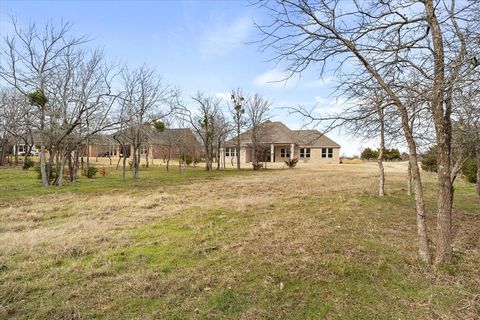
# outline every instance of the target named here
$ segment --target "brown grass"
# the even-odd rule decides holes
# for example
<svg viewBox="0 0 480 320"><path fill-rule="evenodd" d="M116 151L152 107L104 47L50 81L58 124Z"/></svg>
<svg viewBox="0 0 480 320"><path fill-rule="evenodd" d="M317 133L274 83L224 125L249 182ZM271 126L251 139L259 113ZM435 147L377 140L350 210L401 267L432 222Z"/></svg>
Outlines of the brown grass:
<svg viewBox="0 0 480 320"><path fill-rule="evenodd" d="M82 194L76 193L54 194L25 199L0 210L0 271L0 279L5 285L0 292L0 316L27 318L30 311L37 317L168 318L239 318L248 319L273 318L391 318L476 318L480 311L480 276L476 272L480 256L478 202L470 191L459 192L459 200L472 202L466 207L457 203L455 210L455 264L436 271L427 269L417 260L413 200L405 196L405 163L385 163L388 196L382 200L376 196L376 163L334 165L302 165L293 170L278 168L246 175L197 180L189 183L165 185L147 189L139 187L119 193ZM425 175L430 225L434 226L434 201L433 176ZM44 305L35 311L37 303L33 299L40 299Z"/></svg>

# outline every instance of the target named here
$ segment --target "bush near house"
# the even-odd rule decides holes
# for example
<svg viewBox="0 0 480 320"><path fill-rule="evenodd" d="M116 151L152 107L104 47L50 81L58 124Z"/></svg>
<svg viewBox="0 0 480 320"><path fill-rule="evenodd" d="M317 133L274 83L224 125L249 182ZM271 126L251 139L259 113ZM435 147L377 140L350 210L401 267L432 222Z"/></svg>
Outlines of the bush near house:
<svg viewBox="0 0 480 320"><path fill-rule="evenodd" d="M46 167L47 172L51 172L50 173L48 178L51 183L56 175L56 167L51 167L47 162ZM41 170L40 165L36 166L35 165L34 169L37 174L37 178L40 180L42 180Z"/></svg>
<svg viewBox="0 0 480 320"><path fill-rule="evenodd" d="M188 167L193 161L193 159L191 155L186 154L181 157L181 158L187 165Z"/></svg>
<svg viewBox="0 0 480 320"><path fill-rule="evenodd" d="M299 159L297 158L292 158L294 159L285 160L285 163L289 168L290 169L294 168L297 164Z"/></svg>
<svg viewBox="0 0 480 320"><path fill-rule="evenodd" d="M32 167L34 167L35 164L33 160L29 158L24 162L23 169L27 170Z"/></svg>
<svg viewBox="0 0 480 320"><path fill-rule="evenodd" d="M97 168L93 166L89 166L86 173L86 177L89 178L93 178L96 174L98 170Z"/></svg>

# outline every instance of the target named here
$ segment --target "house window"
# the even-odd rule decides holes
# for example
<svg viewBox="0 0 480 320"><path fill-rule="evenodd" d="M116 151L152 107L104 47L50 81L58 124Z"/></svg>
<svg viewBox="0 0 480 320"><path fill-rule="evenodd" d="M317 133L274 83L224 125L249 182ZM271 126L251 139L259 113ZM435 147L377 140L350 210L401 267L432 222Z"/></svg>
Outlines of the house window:
<svg viewBox="0 0 480 320"><path fill-rule="evenodd" d="M147 150L148 150L147 146L141 146L141 154L143 155L147 154Z"/></svg>
<svg viewBox="0 0 480 320"><path fill-rule="evenodd" d="M322 158L333 158L333 148L322 148Z"/></svg>
<svg viewBox="0 0 480 320"><path fill-rule="evenodd" d="M310 158L310 148L300 148L300 158Z"/></svg>
<svg viewBox="0 0 480 320"><path fill-rule="evenodd" d="M230 157L228 156L232 157L235 157L236 155L236 147L226 147L225 150L225 156Z"/></svg>
<svg viewBox="0 0 480 320"><path fill-rule="evenodd" d="M290 149L288 148L281 148L280 151L280 156L285 158L286 157L290 157Z"/></svg>

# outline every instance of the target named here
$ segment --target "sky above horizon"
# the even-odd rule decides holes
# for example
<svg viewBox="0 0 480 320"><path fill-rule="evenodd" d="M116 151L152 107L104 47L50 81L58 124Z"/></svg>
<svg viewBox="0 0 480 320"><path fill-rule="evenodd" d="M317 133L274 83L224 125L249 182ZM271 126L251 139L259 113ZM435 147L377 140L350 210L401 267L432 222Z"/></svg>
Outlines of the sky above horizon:
<svg viewBox="0 0 480 320"><path fill-rule="evenodd" d="M228 91L241 87L246 94L260 93L272 102L271 121L283 121L290 129L303 129L306 122L300 116L290 114L287 108L302 105L309 109L314 108L319 114L340 111L346 102L334 95L335 77L328 73L320 77L320 70L310 69L300 77L282 83L284 67L267 60L272 58L273 52L262 52L255 41L260 39L260 33L254 24L267 21L264 12L244 1L12 1L0 0L0 33L3 37L12 31L11 16L15 16L21 26L34 22L41 25L48 21L67 21L73 23L72 34L76 36L87 35L91 38L89 46L103 49L107 59L135 67L144 64L154 68L168 82L180 88L184 100L199 92L228 99ZM375 147L375 143L352 138L343 129L336 129L326 134L342 146L341 154L349 156L360 154L360 150L365 147Z"/></svg>

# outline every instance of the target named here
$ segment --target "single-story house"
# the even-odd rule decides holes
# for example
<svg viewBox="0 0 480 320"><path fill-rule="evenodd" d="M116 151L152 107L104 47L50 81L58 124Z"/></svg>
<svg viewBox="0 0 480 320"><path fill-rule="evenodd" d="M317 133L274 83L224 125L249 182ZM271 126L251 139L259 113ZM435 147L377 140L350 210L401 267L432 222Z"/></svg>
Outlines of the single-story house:
<svg viewBox="0 0 480 320"><path fill-rule="evenodd" d="M144 157L148 156L151 159L178 159L183 155L188 155L192 157L192 159L200 159L202 150L202 146L190 128L165 128L163 131L149 130L144 131L147 135L145 142L141 147L141 156ZM113 156L119 156L123 154L122 146L118 142L119 139L125 147L127 156L130 156L133 152L133 147L130 142L128 136L128 132L126 130L115 133L111 136L114 142ZM98 151L106 149L108 145L98 145ZM96 155L90 153L91 157Z"/></svg>
<svg viewBox="0 0 480 320"><path fill-rule="evenodd" d="M149 159L178 159L183 155L188 155L195 159L200 159L204 149L190 128L166 128L162 131L152 130L145 130L147 136L144 143L141 148L141 155L144 159L148 155ZM91 136L88 140L84 139L79 144L79 155L84 157L88 155L92 158L101 157L120 157L125 152L129 158L133 151L133 147L129 141L127 131L123 130L112 134L98 134ZM17 154L23 157L26 147L23 140L17 137L12 137L7 146L7 154ZM41 141L41 138L38 132L33 132L33 144L31 152L34 155L38 155ZM50 144L47 137L47 151ZM124 151L122 145L116 140L120 140L124 146Z"/></svg>
<svg viewBox="0 0 480 320"><path fill-rule="evenodd" d="M273 122L268 120L259 125L257 143L261 151L257 154L260 162L283 162L289 159L298 158L300 163L312 162L319 163L339 163L341 146L323 134L316 130L291 130L286 125L281 122ZM240 134L240 163L247 163L252 162L253 155L252 148L252 136L251 129ZM237 136L225 142L225 146L221 151L221 161L225 161L226 165L235 165L237 154Z"/></svg>

